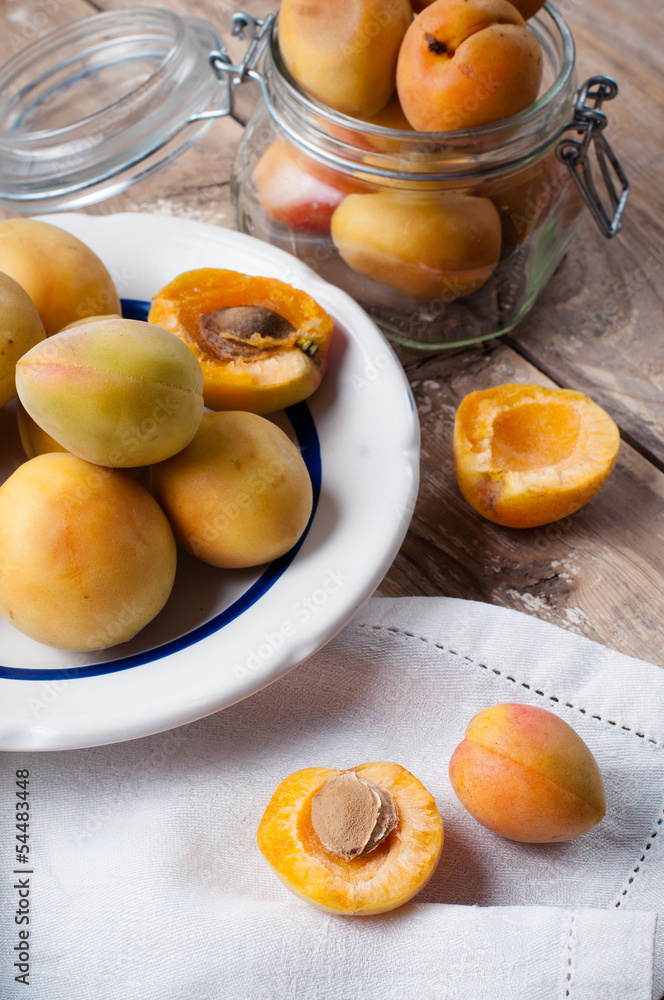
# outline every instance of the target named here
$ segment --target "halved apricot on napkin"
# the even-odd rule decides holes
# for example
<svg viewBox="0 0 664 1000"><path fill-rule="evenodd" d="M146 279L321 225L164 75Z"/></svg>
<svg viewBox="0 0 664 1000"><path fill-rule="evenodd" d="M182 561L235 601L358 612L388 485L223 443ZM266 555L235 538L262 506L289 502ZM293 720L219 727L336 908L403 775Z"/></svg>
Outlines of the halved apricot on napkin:
<svg viewBox="0 0 664 1000"><path fill-rule="evenodd" d="M454 457L456 477L463 496L478 513L502 526L527 528L543 525L568 516L593 498L612 470L619 449L619 431L611 417L584 394L573 390L544 388L538 385L506 384L470 393L463 399L457 411L454 429Z"/></svg>
<svg viewBox="0 0 664 1000"><path fill-rule="evenodd" d="M599 767L587 745L571 726L557 715L539 707L514 702L485 708L471 719L464 738L452 755L449 770L452 787L463 805L479 823L507 839L532 843L558 842L573 839L589 831L603 818L606 808L605 792Z"/></svg>
<svg viewBox="0 0 664 1000"><path fill-rule="evenodd" d="M276 279L249 276L225 269L204 268L183 273L158 292L152 302L148 321L171 331L186 344L198 359L204 372L204 405L215 410L248 410L263 416L307 398L319 386L326 368L333 322L329 315L306 293Z"/></svg>
<svg viewBox="0 0 664 1000"><path fill-rule="evenodd" d="M372 762L343 771L314 766L291 774L278 786L258 827L258 846L285 886L296 894L323 909L350 915L376 914L396 908L411 899L429 880L439 859L443 841L443 825L434 800L422 783L403 767L392 762Z"/></svg>

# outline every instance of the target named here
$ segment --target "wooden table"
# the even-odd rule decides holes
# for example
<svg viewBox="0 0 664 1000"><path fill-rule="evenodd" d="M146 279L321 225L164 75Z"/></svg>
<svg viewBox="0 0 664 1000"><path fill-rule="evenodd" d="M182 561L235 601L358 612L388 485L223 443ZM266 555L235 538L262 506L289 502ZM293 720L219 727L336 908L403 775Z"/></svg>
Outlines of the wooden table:
<svg viewBox="0 0 664 1000"><path fill-rule="evenodd" d="M630 176L632 190L622 234L609 242L589 219L531 314L510 336L452 354L401 353L417 401L422 429L421 489L409 533L378 593L384 595L444 595L473 599L515 608L664 667L664 241L664 48L655 42L664 35L664 9L659 0L561 0L559 7L570 23L577 44L580 80L597 72L614 77L620 83L620 97L610 105L611 139ZM520 531L501 528L478 517L459 495L452 467L451 434L455 409L466 392L507 381L523 381L581 389L607 409L621 427L622 441L617 467L601 493L580 512L548 527ZM234 227L229 190L230 167L243 129L239 122L226 120L216 123L200 143L165 170L121 195L88 210L94 213L136 211L174 215ZM64 23L105 10L136 6L128 0L4 0L0 8L0 61ZM203 16L228 34L230 14L241 8L260 16L275 6L267 0L139 0L145 4Z"/></svg>

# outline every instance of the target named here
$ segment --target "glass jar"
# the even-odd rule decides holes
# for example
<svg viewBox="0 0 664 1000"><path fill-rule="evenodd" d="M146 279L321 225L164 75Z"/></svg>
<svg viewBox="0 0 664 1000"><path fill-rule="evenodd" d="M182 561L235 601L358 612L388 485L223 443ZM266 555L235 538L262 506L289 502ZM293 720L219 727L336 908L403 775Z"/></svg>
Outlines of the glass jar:
<svg viewBox="0 0 664 1000"><path fill-rule="evenodd" d="M307 95L292 78L280 57L277 23L258 22L266 37L262 74L252 74L262 85L263 98L244 132L231 180L237 225L243 231L289 251L329 281L343 288L365 307L391 339L411 347L429 349L466 345L504 334L522 320L564 256L580 222L585 196L606 228L617 232L627 190L623 174L609 149L611 167L619 172L620 193L608 176L611 219L594 189L589 192L578 163L588 144L587 115L602 129L606 121L598 106L618 89L601 77L586 84L579 105L573 37L562 16L549 4L527 23L542 45L544 72L541 97L526 110L508 119L465 131L426 134L409 130L390 106L370 123L331 110ZM560 139L570 127L585 133L583 141ZM401 128L384 127L389 118ZM602 90L590 89L601 80Z"/></svg>
<svg viewBox="0 0 664 1000"><path fill-rule="evenodd" d="M369 123L332 111L305 94L286 70L279 53L277 18L255 19L245 12L232 15L232 33L248 40L242 64L234 65L217 30L205 21L152 7L101 13L66 26L25 48L0 69L0 206L31 214L80 208L116 194L165 166L202 136L215 118L234 113L235 89L247 79L259 82L262 94L239 147L231 179L238 229L288 250L360 302L392 339L417 348L435 349L472 343L506 333L525 316L562 258L578 226L584 199L607 236L618 232L629 184L603 135L607 121L600 105L618 92L614 82L593 77L577 92L573 38L563 18L549 4L527 23L541 43L544 66L542 97L520 114L484 127L445 133L415 133L389 106ZM591 146L597 152L604 195L599 196L588 157Z"/></svg>
<svg viewBox="0 0 664 1000"><path fill-rule="evenodd" d="M36 213L77 209L113 196L160 169L195 143L217 117L230 112L230 81L221 83L210 67L209 54L223 47L221 35L211 24L194 17L182 17L160 8L136 8L96 14L66 25L26 47L0 68L0 204L13 211Z"/></svg>

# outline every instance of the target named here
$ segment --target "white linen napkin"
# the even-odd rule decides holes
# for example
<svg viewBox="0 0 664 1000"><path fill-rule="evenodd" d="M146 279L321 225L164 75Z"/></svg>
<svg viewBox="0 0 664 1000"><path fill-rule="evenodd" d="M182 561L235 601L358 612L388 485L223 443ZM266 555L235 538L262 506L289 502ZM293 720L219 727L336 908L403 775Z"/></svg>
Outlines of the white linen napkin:
<svg viewBox="0 0 664 1000"><path fill-rule="evenodd" d="M664 992L664 932L656 911L664 909L664 671L517 612L472 602L440 598L374 599L319 653L268 688L209 718L160 735L105 747L47 753L5 753L0 759L0 838L2 901L0 912L0 997L40 1000L431 1000L652 1000ZM416 774L435 797L446 829L443 855L433 879L411 904L379 917L344 917L321 912L288 892L268 867L256 845L256 828L271 794L286 774L312 764L340 768L378 759L395 760ZM506 700L536 704L556 712L576 729L597 758L607 790L607 816L591 833L565 844L531 845L506 842L477 824L460 805L448 781L448 759L475 711ZM14 782L23 767L31 772L30 874L15 874ZM24 908L20 886L29 878L29 925L16 922ZM29 988L19 979L28 926Z"/></svg>

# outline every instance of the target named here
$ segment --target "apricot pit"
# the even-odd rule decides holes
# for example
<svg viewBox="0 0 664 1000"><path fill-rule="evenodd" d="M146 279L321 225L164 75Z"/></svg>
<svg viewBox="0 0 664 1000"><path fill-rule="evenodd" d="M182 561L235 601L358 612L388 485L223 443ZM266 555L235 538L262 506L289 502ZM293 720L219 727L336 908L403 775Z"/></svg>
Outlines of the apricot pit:
<svg viewBox="0 0 664 1000"><path fill-rule="evenodd" d="M333 321L311 296L276 279L249 276L225 269L204 268L183 273L158 292L152 302L148 320L174 333L196 357L203 371L205 405L214 410L246 410L262 415L270 413L305 399L319 386L326 368Z"/></svg>
<svg viewBox="0 0 664 1000"><path fill-rule="evenodd" d="M293 773L277 786L258 828L258 844L267 861L290 891L323 909L349 916L386 912L407 902L425 885L435 870L443 845L443 825L434 800L418 779L403 767L392 762L372 762L342 771L315 766Z"/></svg>
<svg viewBox="0 0 664 1000"><path fill-rule="evenodd" d="M322 844L330 853L347 858L366 856L380 844L398 823L398 813L394 799L389 791L358 775L353 771L346 771L329 778L312 798L311 819L312 825Z"/></svg>

